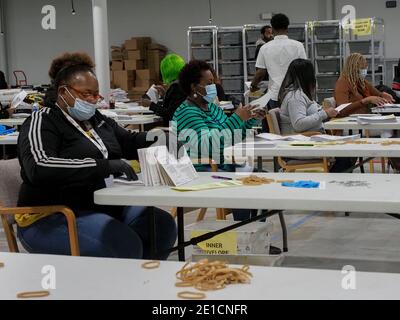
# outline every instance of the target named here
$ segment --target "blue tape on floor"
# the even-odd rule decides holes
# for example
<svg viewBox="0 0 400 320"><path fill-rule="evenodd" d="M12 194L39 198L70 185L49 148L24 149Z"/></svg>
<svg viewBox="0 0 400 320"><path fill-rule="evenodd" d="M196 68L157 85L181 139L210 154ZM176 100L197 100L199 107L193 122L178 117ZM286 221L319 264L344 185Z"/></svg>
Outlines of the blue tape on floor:
<svg viewBox="0 0 400 320"><path fill-rule="evenodd" d="M287 227L288 234L295 229L299 228L299 227L312 218L321 214L321 212L315 212L302 218L296 222L292 224ZM272 237L271 241L276 241L282 238L282 235L280 234Z"/></svg>

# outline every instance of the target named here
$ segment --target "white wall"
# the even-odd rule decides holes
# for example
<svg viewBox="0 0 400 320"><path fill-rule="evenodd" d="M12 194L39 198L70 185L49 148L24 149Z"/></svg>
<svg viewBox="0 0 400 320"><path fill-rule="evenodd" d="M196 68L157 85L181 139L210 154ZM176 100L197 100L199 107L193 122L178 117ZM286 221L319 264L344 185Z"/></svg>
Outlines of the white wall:
<svg viewBox="0 0 400 320"><path fill-rule="evenodd" d="M75 16L71 15L69 0L7 0L7 10L6 14L8 65L10 70L22 69L26 72L29 83L39 84L48 82L47 72L51 61L55 56L63 52L80 50L85 51L93 56L93 46L91 0L75 0L75 7L77 12ZM168 47L173 51L186 57L187 53L186 31L189 26L200 25L207 25L209 17L208 0L109 0L109 35L110 45L120 45L124 40L133 36L140 36L147 35ZM262 22L259 18L262 12L286 13L293 23L311 20L325 19L325 0L212 0L213 4L213 24L221 26L231 26ZM57 30L46 31L41 28L41 7L48 4L55 5L57 12Z"/></svg>
<svg viewBox="0 0 400 320"><path fill-rule="evenodd" d="M6 32L9 76L10 84L16 84L10 71L19 69L25 71L29 84L35 84L48 83L49 81L47 73L52 59L57 55L66 51L85 51L93 56L93 25L91 13L91 0L83 0L75 1L75 5L77 13L74 17L71 13L70 1L64 0L6 0ZM41 10L44 5L54 5L56 9L56 30L43 30L41 25L42 17Z"/></svg>
<svg viewBox="0 0 400 320"><path fill-rule="evenodd" d="M400 44L398 31L400 30L400 7L389 9L386 8L384 0L336 0L336 10L337 18L341 18L341 10L344 5L350 4L354 6L356 10L356 14L357 18L378 17L384 19L385 25L385 35L386 57L389 58L400 58ZM400 6L400 1L398 1L398 6Z"/></svg>

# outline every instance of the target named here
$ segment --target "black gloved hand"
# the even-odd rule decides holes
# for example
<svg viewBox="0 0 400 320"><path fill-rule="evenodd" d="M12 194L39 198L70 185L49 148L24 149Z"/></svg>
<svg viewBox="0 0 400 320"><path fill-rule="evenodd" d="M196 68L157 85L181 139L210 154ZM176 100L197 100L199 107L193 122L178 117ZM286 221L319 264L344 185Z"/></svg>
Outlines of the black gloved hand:
<svg viewBox="0 0 400 320"><path fill-rule="evenodd" d="M132 167L126 162L122 160L109 160L110 174L112 174L115 176L119 176L123 174L125 174L127 178L129 181L133 180L134 181L138 180L138 178Z"/></svg>

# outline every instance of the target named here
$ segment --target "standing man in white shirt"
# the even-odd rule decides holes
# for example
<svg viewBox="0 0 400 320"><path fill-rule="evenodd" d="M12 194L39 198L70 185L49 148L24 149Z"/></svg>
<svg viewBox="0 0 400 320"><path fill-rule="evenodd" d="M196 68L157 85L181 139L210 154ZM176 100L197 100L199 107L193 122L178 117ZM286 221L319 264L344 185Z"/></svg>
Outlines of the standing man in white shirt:
<svg viewBox="0 0 400 320"><path fill-rule="evenodd" d="M250 87L252 92L259 90L258 85L264 78L268 71L269 77L269 82L268 89L272 94L272 98L268 104L268 108L271 109L278 107L278 96L281 85L290 64L294 60L299 58L303 59L307 59L305 50L303 44L297 41L288 38L288 29L290 22L288 17L283 14L277 14L272 17L271 22L272 29L275 39L262 46L258 55L256 63L257 70Z"/></svg>

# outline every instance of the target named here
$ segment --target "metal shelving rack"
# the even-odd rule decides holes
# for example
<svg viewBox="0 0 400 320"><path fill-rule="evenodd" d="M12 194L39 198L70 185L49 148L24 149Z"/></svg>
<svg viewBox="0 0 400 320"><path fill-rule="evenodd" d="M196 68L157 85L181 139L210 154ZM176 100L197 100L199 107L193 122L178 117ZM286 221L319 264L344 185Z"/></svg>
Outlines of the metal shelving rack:
<svg viewBox="0 0 400 320"><path fill-rule="evenodd" d="M371 20L371 34L359 36L354 34L354 30L350 28L344 28L344 41L345 57L349 56L351 53L356 52L363 54L368 60L368 74L366 79L371 82L373 86L386 83L385 45L385 28L383 19L372 17L374 18L366 18Z"/></svg>
<svg viewBox="0 0 400 320"><path fill-rule="evenodd" d="M263 25L255 24L249 24L243 26L242 33L243 41L242 39L243 45L243 59L244 81L252 81L256 71L256 59L255 55L256 49L256 43L260 36L260 31ZM245 99L245 103L249 103L250 98L246 97ZM244 83L244 91L248 90Z"/></svg>
<svg viewBox="0 0 400 320"><path fill-rule="evenodd" d="M244 102L244 81L243 58L243 27L239 26L237 27L218 27L217 32L217 68L216 70L226 94L231 97L234 97L236 102Z"/></svg>
<svg viewBox="0 0 400 320"><path fill-rule="evenodd" d="M339 77L342 70L344 60L343 37L343 29L340 21L336 20L330 20L328 21L314 21L309 23L310 38L311 44L311 56L315 67L317 83L316 98L318 102L323 102L324 99L333 96L336 82Z"/></svg>
<svg viewBox="0 0 400 320"><path fill-rule="evenodd" d="M187 32L188 44L188 56L189 60L193 59L204 60L208 62L218 73L217 40L217 26L196 26L194 27L189 27Z"/></svg>

